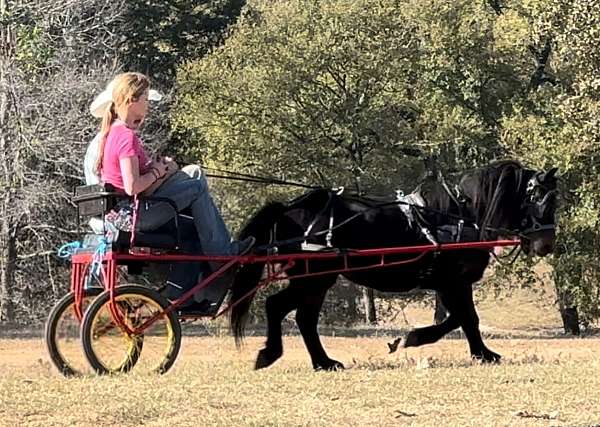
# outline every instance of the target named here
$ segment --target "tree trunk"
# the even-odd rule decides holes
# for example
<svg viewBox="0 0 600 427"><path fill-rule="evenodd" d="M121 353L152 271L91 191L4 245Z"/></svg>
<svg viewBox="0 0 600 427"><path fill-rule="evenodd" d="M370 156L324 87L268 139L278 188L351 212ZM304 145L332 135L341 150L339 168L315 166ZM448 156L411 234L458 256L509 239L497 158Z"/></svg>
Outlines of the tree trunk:
<svg viewBox="0 0 600 427"><path fill-rule="evenodd" d="M9 322L13 322L13 309L11 299L11 288L14 281L16 254L15 239L11 237L11 234L5 221L4 220L0 234L0 322L4 321Z"/></svg>
<svg viewBox="0 0 600 427"><path fill-rule="evenodd" d="M7 123L8 97L6 92L5 69L3 58L0 58L0 158L0 180L3 184L0 194L0 321L12 321L13 317L11 301L11 289L14 279L14 271L16 263L16 247L10 225L11 217L10 212L11 190L10 186L11 182L9 162L10 162L10 136L7 136Z"/></svg>
<svg viewBox="0 0 600 427"><path fill-rule="evenodd" d="M365 313L365 319L367 323L372 324L376 324L377 320L376 313L376 309L374 299L374 293L373 289L369 288L363 287L363 298Z"/></svg>
<svg viewBox="0 0 600 427"><path fill-rule="evenodd" d="M436 293L435 303L434 322L435 324L439 324L443 322L446 318L448 314L447 311L443 305L440 298L438 294Z"/></svg>
<svg viewBox="0 0 600 427"><path fill-rule="evenodd" d="M12 188L11 159L10 135L8 131L9 119L9 106L7 74L9 70L9 57L12 50L9 26L3 26L0 30L0 182L3 186L0 191L0 321L13 321L13 310L11 298L11 290L14 280L16 261L16 244L11 227L11 217L10 213ZM8 8L5 0L0 0L0 15L6 15Z"/></svg>
<svg viewBox="0 0 600 427"><path fill-rule="evenodd" d="M343 290L341 295L346 302L348 309L348 323L353 323L359 321L360 316L359 315L356 302L357 296L357 292L356 285L348 280L342 277L341 282L342 284L341 289Z"/></svg>
<svg viewBox="0 0 600 427"><path fill-rule="evenodd" d="M557 290L559 304L559 308L563 323L564 330L566 334L576 335L580 335L579 318L577 308L573 303L573 299L571 294L569 291L561 290Z"/></svg>

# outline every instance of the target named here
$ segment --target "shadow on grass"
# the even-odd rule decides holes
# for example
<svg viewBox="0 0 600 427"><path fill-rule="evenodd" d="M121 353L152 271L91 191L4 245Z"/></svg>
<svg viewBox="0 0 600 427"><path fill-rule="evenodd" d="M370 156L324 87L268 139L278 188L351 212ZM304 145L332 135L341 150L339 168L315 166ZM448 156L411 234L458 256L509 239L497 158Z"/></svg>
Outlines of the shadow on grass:
<svg viewBox="0 0 600 427"><path fill-rule="evenodd" d="M386 338L391 339L403 336L411 329L407 327L395 328L389 327L357 325L353 326L338 326L324 325L319 327L319 332L322 337L367 338ZM488 330L484 328L482 332L484 339L571 339L575 336L566 334L560 328L541 328L517 330ZM207 322L203 323L194 322L183 325L183 333L187 336L232 336L226 326L216 326ZM251 325L246 330L245 337L266 337L266 327L259 325ZM290 322L283 322L282 333L287 336L299 336L300 332L296 326ZM587 330L580 338L600 338L600 328ZM446 335L443 339L457 339L462 340L466 338L460 329Z"/></svg>

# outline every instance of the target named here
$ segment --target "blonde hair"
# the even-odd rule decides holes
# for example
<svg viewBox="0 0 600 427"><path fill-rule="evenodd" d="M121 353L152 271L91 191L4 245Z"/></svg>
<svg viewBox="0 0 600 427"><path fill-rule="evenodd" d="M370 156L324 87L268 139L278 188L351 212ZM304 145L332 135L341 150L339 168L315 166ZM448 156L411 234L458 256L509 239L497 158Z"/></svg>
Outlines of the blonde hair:
<svg viewBox="0 0 600 427"><path fill-rule="evenodd" d="M110 128L112 124L117 117L116 108L135 102L149 89L150 83L148 77L141 73L133 72L128 72L117 75L111 83L112 87L112 99L103 115L101 124L99 150L95 167L96 172L101 173L105 145Z"/></svg>

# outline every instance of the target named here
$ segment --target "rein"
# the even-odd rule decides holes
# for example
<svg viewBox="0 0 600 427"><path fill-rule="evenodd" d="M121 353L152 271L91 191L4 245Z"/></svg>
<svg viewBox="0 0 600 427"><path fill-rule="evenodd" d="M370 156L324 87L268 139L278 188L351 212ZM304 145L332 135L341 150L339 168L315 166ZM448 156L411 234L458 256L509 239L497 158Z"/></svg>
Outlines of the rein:
<svg viewBox="0 0 600 427"><path fill-rule="evenodd" d="M235 181L252 182L270 185L269 184L290 186L309 189L322 189L323 187L306 184L269 177L260 176L248 174L226 170L215 168L206 167L201 165L202 169L226 174L227 175L211 174L206 174L207 177L216 178Z"/></svg>
<svg viewBox="0 0 600 427"><path fill-rule="evenodd" d="M218 172L218 174L206 173L207 177L237 181L258 183L268 185L281 185L316 190L328 190L329 198L325 205L308 226L303 236L281 241L273 241L264 247L271 248L282 245L306 242L310 237L317 237L325 234L327 247L331 249L331 242L333 231L349 223L360 216L372 211L380 210L388 206L404 205L414 209L418 214L418 223L435 228L419 212L426 212L435 214L456 221L461 235L465 223L473 223L477 229L474 218L463 215L464 202L459 190L455 195L451 190L442 176L440 182L442 187L459 210L460 214L454 214L437 209L400 200L396 200L389 202L377 203L354 214L337 224L334 224L333 204L334 194L341 195L344 189L326 189L325 187L312 185L270 177L260 176L220 169L201 166L205 170ZM531 226L523 230L514 230L495 228L486 226L484 230L524 239L531 239L528 235L542 231L555 229L555 224L540 224L532 213L528 211L528 218L531 222ZM311 232L316 223L329 209L329 228L315 232ZM375 200L366 196L355 198L364 203L368 201L374 202ZM429 231L426 227L420 226L427 238L431 241ZM511 265L522 250L519 249ZM507 256L511 256L515 250L512 250ZM501 259L494 255L497 260Z"/></svg>

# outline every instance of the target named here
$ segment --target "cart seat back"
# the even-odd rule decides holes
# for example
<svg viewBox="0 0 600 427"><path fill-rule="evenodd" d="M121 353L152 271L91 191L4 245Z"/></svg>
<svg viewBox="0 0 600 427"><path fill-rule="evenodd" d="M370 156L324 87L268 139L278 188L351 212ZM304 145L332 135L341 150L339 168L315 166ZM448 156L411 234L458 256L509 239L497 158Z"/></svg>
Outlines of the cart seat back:
<svg viewBox="0 0 600 427"><path fill-rule="evenodd" d="M91 220L90 225L95 233L104 234L104 216L122 200L132 199L128 195L109 184L96 184L75 187L73 201L77 208L77 223L82 218ZM174 219L157 229L149 232L135 231L133 246L144 247L163 249L176 249L178 245L178 231L176 215L174 211ZM131 232L119 231L117 240L112 243L113 250L124 250L131 248ZM146 201L153 198L145 198Z"/></svg>

